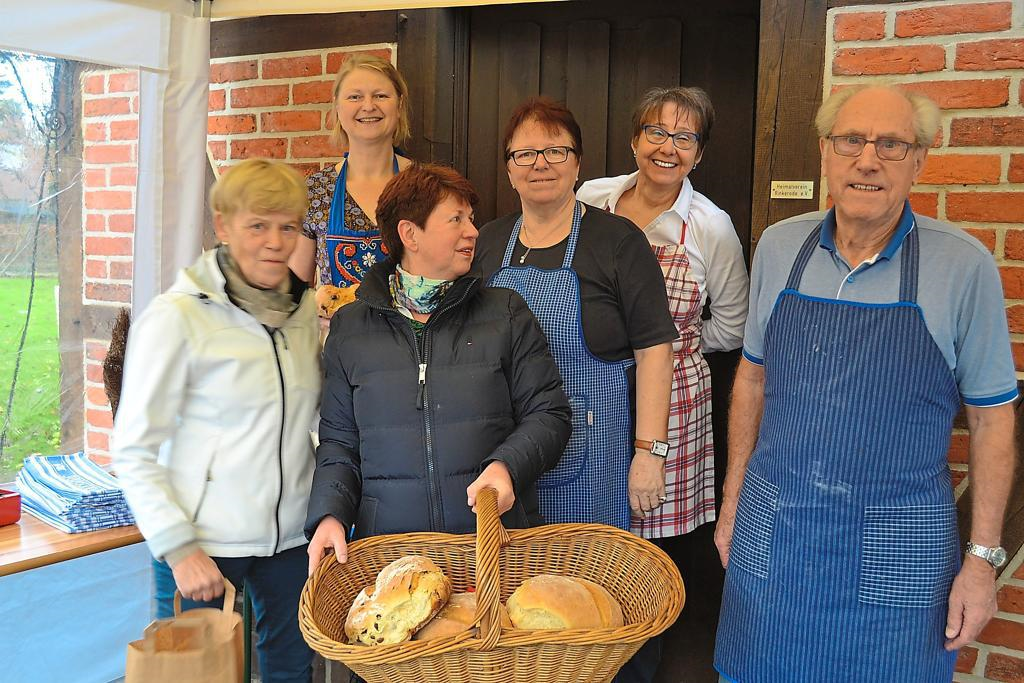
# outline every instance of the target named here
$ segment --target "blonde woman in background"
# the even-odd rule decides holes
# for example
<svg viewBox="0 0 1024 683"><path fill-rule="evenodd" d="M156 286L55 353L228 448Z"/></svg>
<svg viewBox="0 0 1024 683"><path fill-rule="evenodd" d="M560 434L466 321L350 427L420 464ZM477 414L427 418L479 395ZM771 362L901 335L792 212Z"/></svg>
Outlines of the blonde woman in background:
<svg viewBox="0 0 1024 683"><path fill-rule="evenodd" d="M306 575L306 541L302 529L315 464L309 430L319 405L321 376L314 294L288 267L307 206L303 178L285 163L255 159L236 165L217 181L210 198L219 245L181 272L173 287L150 303L129 329L122 393L114 429L113 459L129 505L155 559L155 586L158 617L171 616L175 588L183 594L183 609L213 605L223 595L225 578L240 588L244 581L255 611L260 674L264 682L308 683L313 655L298 630L297 606Z"/></svg>
<svg viewBox="0 0 1024 683"><path fill-rule="evenodd" d="M307 181L309 208L302 225L302 233L290 262L293 271L314 286L331 285L344 288L359 284L370 268L388 255L375 220L379 196L390 179L411 164L397 149L410 135L408 87L403 77L390 62L372 55L355 55L343 63L335 79L332 141L346 153L343 162L308 176Z"/></svg>

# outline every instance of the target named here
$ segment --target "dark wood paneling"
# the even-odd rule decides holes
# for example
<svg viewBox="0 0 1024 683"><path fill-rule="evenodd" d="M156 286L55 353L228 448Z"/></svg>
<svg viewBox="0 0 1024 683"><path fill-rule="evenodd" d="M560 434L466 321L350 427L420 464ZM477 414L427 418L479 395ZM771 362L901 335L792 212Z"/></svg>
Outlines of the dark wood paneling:
<svg viewBox="0 0 1024 683"><path fill-rule="evenodd" d="M539 25L531 22L517 22L503 25L500 30L498 51L499 55L498 90L498 121L507 121L514 109L527 98L540 92L540 44L541 30ZM507 180L503 152L499 145L499 153L494 159L496 171L496 207L497 215L505 214L515 209L518 204L518 198Z"/></svg>
<svg viewBox="0 0 1024 683"><path fill-rule="evenodd" d="M698 13L688 4L670 4L654 0L593 0L589 1L474 8L471 12L467 164L468 174L483 197L476 214L481 222L519 206L507 184L499 139L507 120L509 90L502 79L533 77L533 55L539 51L539 89L521 95L544 94L567 102L582 126L585 146L581 180L635 171L630 145L632 111L642 93L654 85L697 85L709 91L719 112L716 140L693 178L695 186L732 215L743 244L748 243L758 25L757 0L728 0L702 5ZM509 46L506 27L526 21L538 26L537 44L515 54L514 74L505 74L508 55L496 55Z"/></svg>
<svg viewBox="0 0 1024 683"><path fill-rule="evenodd" d="M433 10L408 11L400 16L398 63L409 85L412 108L412 137L407 150L413 158L448 164L453 163L455 81L452 77L456 52L455 13L451 11Z"/></svg>
<svg viewBox="0 0 1024 683"><path fill-rule="evenodd" d="M731 23L728 31L709 31L703 42L684 41L682 48L685 82L698 84L707 91L715 107L716 119L701 162L690 174L691 181L698 190L728 212L745 249L749 249L751 230L750 184L753 175L754 119L756 92L750 70L757 62L758 23L755 17L738 17Z"/></svg>
<svg viewBox="0 0 1024 683"><path fill-rule="evenodd" d="M302 15L281 15L211 22L211 58L233 57L237 56L387 42L396 42L398 34L399 11Z"/></svg>
<svg viewBox="0 0 1024 683"><path fill-rule="evenodd" d="M788 0L763 0L761 7L760 48L757 103L755 162L752 203L753 245L766 227L780 219L818 209L820 166L817 137L813 129L813 118L820 101L824 44L824 28L827 8L825 0L809 0L799 3ZM770 182L776 180L815 180L815 198L811 200L770 200Z"/></svg>
<svg viewBox="0 0 1024 683"><path fill-rule="evenodd" d="M471 16L469 75L466 89L468 102L467 115L467 176L474 184L480 198L476 211L478 226L496 215L498 173L507 182L504 168L496 161L503 158L501 146L502 125L499 121L497 92L495 86L499 78L499 56L498 24L484 20L478 15ZM483 91L479 84L490 84Z"/></svg>
<svg viewBox="0 0 1024 683"><path fill-rule="evenodd" d="M610 27L607 21L589 21L574 22L570 25L568 35L568 55L566 71L574 76L566 84L566 104L574 113L580 125L583 137L583 154L580 174L582 178L596 177L606 170L608 130L608 79L610 55Z"/></svg>

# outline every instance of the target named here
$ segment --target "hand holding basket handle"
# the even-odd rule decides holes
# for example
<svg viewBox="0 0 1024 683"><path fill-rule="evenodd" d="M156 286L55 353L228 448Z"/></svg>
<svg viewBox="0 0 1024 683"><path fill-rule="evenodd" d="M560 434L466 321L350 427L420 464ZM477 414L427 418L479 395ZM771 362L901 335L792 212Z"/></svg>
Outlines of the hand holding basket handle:
<svg viewBox="0 0 1024 683"><path fill-rule="evenodd" d="M497 497L498 515L503 514L511 509L515 501L515 494L511 476L506 464L500 461L492 461L470 485L467 489L467 502L474 512L478 511L476 505L477 497L482 489L488 487L493 488L496 492Z"/></svg>
<svg viewBox="0 0 1024 683"><path fill-rule="evenodd" d="M480 490L476 497L477 528L476 543L476 574L477 610L476 619L480 625L480 650L487 651L494 649L500 636L500 617L499 613L501 592L500 585L499 562L501 547L509 543L510 539L501 522L498 510L498 492L493 488L487 487Z"/></svg>

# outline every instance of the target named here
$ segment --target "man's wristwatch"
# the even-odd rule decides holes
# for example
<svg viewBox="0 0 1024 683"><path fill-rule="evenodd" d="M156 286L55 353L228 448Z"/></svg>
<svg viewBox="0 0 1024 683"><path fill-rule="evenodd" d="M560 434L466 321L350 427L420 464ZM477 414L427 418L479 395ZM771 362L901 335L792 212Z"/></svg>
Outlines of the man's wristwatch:
<svg viewBox="0 0 1024 683"><path fill-rule="evenodd" d="M667 442L655 440L651 441L636 439L634 443L635 448L649 451L652 455L663 458L667 457L669 449L669 445Z"/></svg>
<svg viewBox="0 0 1024 683"><path fill-rule="evenodd" d="M982 559L989 563L993 568L997 569L1003 566L1007 560L1007 554L1004 548L999 546L991 548L979 545L969 541L966 546L966 552Z"/></svg>

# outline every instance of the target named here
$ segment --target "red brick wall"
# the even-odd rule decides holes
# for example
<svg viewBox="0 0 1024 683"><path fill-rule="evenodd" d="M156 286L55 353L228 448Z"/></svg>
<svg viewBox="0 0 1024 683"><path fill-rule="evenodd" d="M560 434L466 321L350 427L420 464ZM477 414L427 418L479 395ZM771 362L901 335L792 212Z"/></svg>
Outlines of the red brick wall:
<svg viewBox="0 0 1024 683"><path fill-rule="evenodd" d="M933 98L942 109L942 128L911 200L916 211L954 223L974 235L992 251L1001 271L1018 377L1024 377L1024 83L1024 4L1019 0L946 0L929 2L855 6L831 10L828 15L824 93L847 84L887 81L902 83ZM974 646L961 650L956 681L1024 681L1024 554L1017 554L1000 586L999 613ZM954 433L949 456L957 483L967 475L967 433Z"/></svg>
<svg viewBox="0 0 1024 683"><path fill-rule="evenodd" d="M393 61L396 48L392 43L341 48L257 55L212 60L208 128L208 152L220 169L250 157L268 157L287 161L305 173L316 171L340 159L342 151L332 147L328 141L330 126L331 94L334 76L345 59L354 53L369 52Z"/></svg>
<svg viewBox="0 0 1024 683"><path fill-rule="evenodd" d="M83 300L85 304L118 307L131 304L138 141L138 71L112 70L89 73L83 81L83 106L81 122L83 133ZM87 452L100 462L107 461L112 418L103 388L101 366L110 339L85 339L85 440Z"/></svg>

